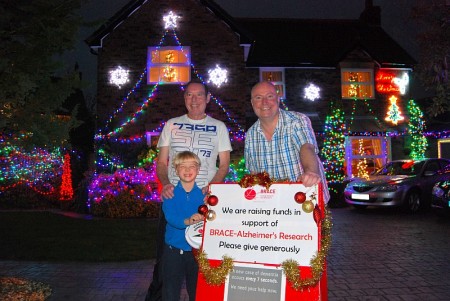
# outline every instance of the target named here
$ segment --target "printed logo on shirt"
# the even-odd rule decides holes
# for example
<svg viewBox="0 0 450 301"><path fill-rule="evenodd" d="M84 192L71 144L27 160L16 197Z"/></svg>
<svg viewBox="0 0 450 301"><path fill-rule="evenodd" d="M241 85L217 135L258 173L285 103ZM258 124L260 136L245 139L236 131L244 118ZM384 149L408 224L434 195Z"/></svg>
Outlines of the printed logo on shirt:
<svg viewBox="0 0 450 301"><path fill-rule="evenodd" d="M216 132L217 131L217 127L213 125L205 125L197 124L179 123L174 123L174 126L178 127L178 129L182 129L194 131L212 132Z"/></svg>

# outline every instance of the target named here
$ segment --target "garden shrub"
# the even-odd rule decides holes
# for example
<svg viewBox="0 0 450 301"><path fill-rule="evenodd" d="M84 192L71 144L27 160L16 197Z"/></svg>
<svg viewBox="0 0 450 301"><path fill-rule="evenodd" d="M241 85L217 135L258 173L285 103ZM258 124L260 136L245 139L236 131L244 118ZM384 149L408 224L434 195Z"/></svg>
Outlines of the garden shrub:
<svg viewBox="0 0 450 301"><path fill-rule="evenodd" d="M58 204L57 194L56 192L46 193L40 193L36 191L28 186L24 184L20 184L5 191L0 194L0 209L42 209L57 208Z"/></svg>
<svg viewBox="0 0 450 301"><path fill-rule="evenodd" d="M126 169L118 170L113 174L103 174L95 175L89 187L89 194L90 212L95 216L115 218L148 217L158 217L160 205L157 200L159 200L159 194L155 186L157 182L156 178L153 172L146 171L143 167L142 168Z"/></svg>

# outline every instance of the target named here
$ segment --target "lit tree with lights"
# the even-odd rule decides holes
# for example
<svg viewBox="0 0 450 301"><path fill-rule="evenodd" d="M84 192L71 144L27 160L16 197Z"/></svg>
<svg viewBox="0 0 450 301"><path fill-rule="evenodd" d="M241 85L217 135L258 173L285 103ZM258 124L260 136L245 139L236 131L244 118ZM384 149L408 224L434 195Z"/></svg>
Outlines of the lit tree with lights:
<svg viewBox="0 0 450 301"><path fill-rule="evenodd" d="M332 114L326 117L324 135L324 144L321 153L324 159L324 166L326 174L326 177L329 183L338 183L343 181L345 176L344 171L344 160L345 138L344 134L346 129L344 118L344 112L339 108L333 108Z"/></svg>
<svg viewBox="0 0 450 301"><path fill-rule="evenodd" d="M409 120L407 130L408 133L411 137L411 142L410 149L411 147L410 158L413 159L421 159L425 158L425 151L428 145L427 139L424 135L425 126L425 122L423 118L423 113L420 109L415 103L413 99L408 102Z"/></svg>
<svg viewBox="0 0 450 301"><path fill-rule="evenodd" d="M236 182L240 181L243 177L245 175L249 173L245 166L245 160L243 156L237 164L230 163L230 165L229 172L225 178L225 182Z"/></svg>
<svg viewBox="0 0 450 301"><path fill-rule="evenodd" d="M404 119L398 105L397 104L397 100L398 98L393 95L389 98L390 104L390 105L388 109L387 115L385 119L387 121L389 121L396 125L398 124L398 121L400 121Z"/></svg>
<svg viewBox="0 0 450 301"><path fill-rule="evenodd" d="M70 156L67 152L64 157L62 180L60 192L60 200L64 201L65 200L71 200L73 197L72 178L71 180L72 173L71 171Z"/></svg>

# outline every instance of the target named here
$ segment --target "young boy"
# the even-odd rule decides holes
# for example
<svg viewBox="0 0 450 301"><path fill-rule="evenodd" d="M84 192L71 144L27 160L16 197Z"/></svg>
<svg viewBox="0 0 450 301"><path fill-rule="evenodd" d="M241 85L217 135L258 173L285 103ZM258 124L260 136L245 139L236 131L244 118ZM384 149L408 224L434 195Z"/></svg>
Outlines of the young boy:
<svg viewBox="0 0 450 301"><path fill-rule="evenodd" d="M204 203L204 196L201 189L196 185L195 180L200 168L200 158L195 154L188 151L184 151L177 154L173 160L173 164L177 174L180 179L174 190L174 196L170 199L164 199L162 207L167 223L165 237L165 243L162 263L164 271L163 276L163 301L179 301L182 284L184 279L186 280L186 287L190 301L194 301L196 292L198 266L192 252L192 248L187 242L185 236L185 230L187 226L200 222L205 218L198 211L198 207Z"/></svg>

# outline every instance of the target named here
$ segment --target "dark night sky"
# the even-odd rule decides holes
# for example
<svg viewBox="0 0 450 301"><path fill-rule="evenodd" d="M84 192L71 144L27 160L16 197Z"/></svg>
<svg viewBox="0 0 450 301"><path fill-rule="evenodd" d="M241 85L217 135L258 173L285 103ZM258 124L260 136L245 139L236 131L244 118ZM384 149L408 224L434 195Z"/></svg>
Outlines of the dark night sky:
<svg viewBox="0 0 450 301"><path fill-rule="evenodd" d="M357 19L364 8L365 0L217 0L215 1L232 16L237 17L295 18L314 19ZM381 7L381 19L383 29L413 56L417 59L418 50L415 42L414 25L408 18L414 0L373 0L373 5ZM76 50L68 55L68 59L78 63L85 79L92 83L95 83L96 61L95 55L91 54L88 47L83 40L98 28L93 28L83 28L80 32ZM112 16L130 0L91 0L91 3L85 5L80 12L87 20L106 20ZM94 85L86 91L87 96L94 94Z"/></svg>

